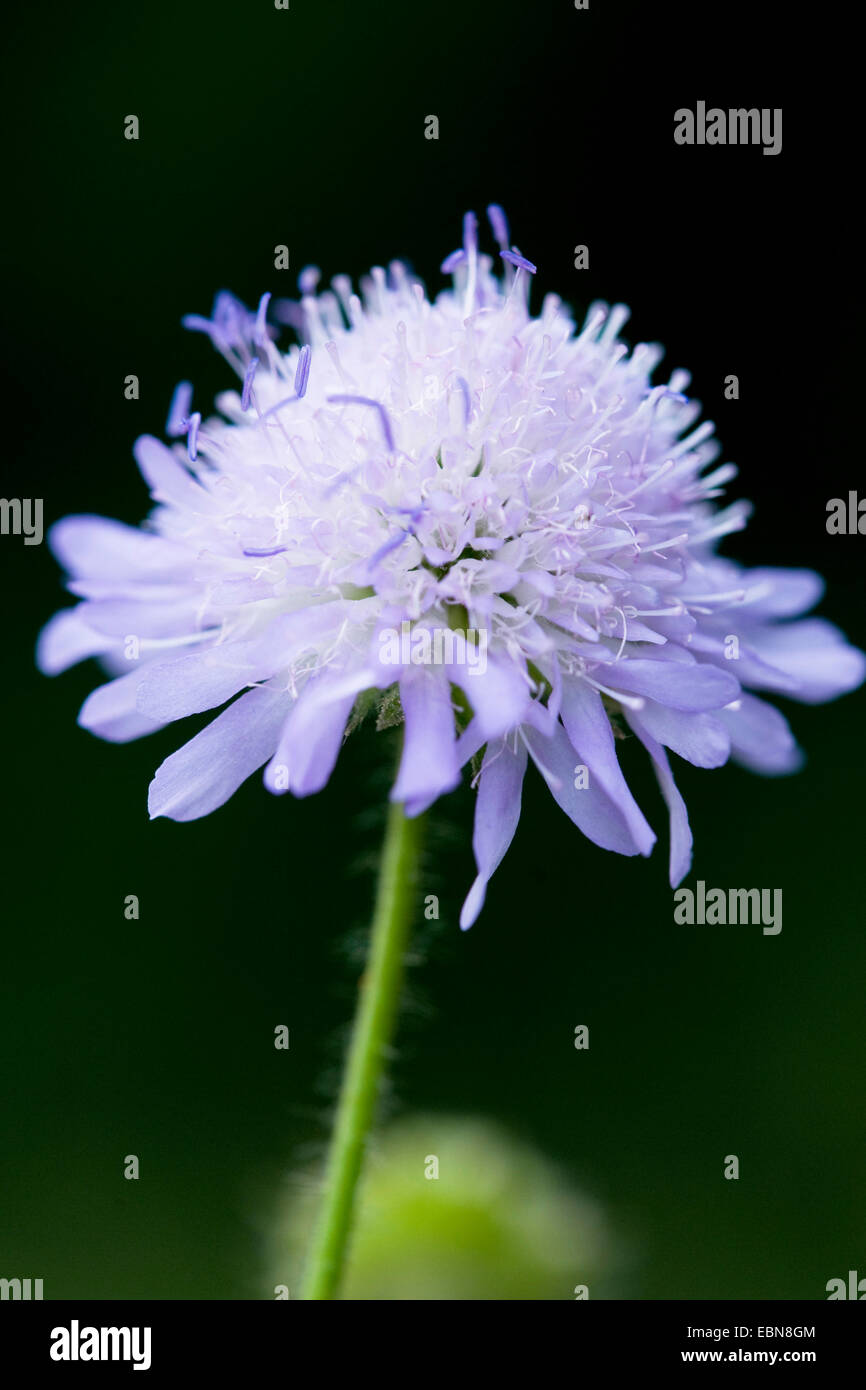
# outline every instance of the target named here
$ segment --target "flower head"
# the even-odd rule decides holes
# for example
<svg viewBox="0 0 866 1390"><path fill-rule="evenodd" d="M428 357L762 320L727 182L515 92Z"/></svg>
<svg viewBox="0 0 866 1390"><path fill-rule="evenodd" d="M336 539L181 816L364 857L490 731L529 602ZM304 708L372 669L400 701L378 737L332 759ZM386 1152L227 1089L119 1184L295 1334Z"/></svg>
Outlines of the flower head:
<svg viewBox="0 0 866 1390"><path fill-rule="evenodd" d="M226 292L218 295L211 319L188 316L186 326L206 333L237 374L238 387L217 399L219 415L203 418L182 382L168 412L169 447L145 435L134 450L155 506L141 530L94 516L71 516L55 525L49 539L80 603L57 614L41 634L37 659L48 673L95 655L114 677L86 699L78 723L106 739L124 742L191 714L227 706L208 726L162 763L150 787L150 813L187 821L214 811L258 768L269 790L306 796L329 781L354 706L378 697L406 721L402 757L391 795L415 816L458 783L467 762L480 756L474 847L478 871L460 920L470 926L517 826L524 770L531 759L562 809L595 844L626 855L649 854L656 838L620 772L613 733L630 727L652 758L671 817L670 879L675 886L691 866L691 834L666 749L701 767L718 767L731 756L760 773L792 772L801 757L784 717L753 690L822 702L861 684L865 658L823 619L795 620L819 600L822 582L811 570L745 569L715 553L719 540L746 524L747 503L715 504L736 470L729 463L706 470L719 450L681 371L652 386L661 348L620 342L627 309L595 304L578 330L559 298L548 294L537 317L528 308L533 265L510 244L504 214L489 210L499 257L479 253L475 216L466 215L462 247L443 263L454 284L432 302L402 263L373 269L358 298L346 276L317 293L318 271L302 272L299 302L262 300L254 313ZM274 320L294 326L303 344L280 352Z"/></svg>

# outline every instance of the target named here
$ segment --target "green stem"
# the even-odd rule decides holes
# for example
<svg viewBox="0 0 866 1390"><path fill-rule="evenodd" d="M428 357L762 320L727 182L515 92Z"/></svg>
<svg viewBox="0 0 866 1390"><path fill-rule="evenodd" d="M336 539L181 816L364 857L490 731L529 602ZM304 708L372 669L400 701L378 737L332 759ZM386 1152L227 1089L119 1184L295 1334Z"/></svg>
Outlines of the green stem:
<svg viewBox="0 0 866 1390"><path fill-rule="evenodd" d="M406 818L402 804L392 803L389 809L378 884L367 967L360 983L360 993L327 1165L324 1193L301 1296L308 1300L335 1299L344 1264L358 1182L367 1136L373 1119L385 1055L390 1044L404 970L405 950L411 922L422 818Z"/></svg>

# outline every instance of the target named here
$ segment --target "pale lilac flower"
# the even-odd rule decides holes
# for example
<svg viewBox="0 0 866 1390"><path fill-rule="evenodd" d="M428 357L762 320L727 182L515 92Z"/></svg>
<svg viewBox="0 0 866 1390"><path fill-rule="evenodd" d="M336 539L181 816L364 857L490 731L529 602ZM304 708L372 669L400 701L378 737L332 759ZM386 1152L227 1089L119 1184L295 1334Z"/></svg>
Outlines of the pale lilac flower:
<svg viewBox="0 0 866 1390"><path fill-rule="evenodd" d="M626 855L649 854L656 838L621 774L613 735L628 725L652 758L671 817L670 881L676 886L691 866L691 832L668 760L668 749L700 767L718 767L730 757L761 773L795 770L801 757L784 717L761 696L773 692L808 702L826 701L862 683L865 659L824 619L798 620L822 595L821 579L809 570L745 569L715 553L717 542L746 523L748 504L714 505L735 470L729 463L705 472L718 449L680 370L665 385L650 385L661 349L618 341L628 310L595 304L578 331L558 298L549 294L536 318L527 308L533 264L509 244L506 218L493 208L496 259L479 253L475 217L464 219L464 246L445 261L455 284L431 303L403 264L373 269L359 299L344 276L317 294L318 271L303 271L299 304L263 298L256 312L220 293L210 320L191 315L186 326L206 332L237 374L240 386L218 398L219 417L190 413L192 389L183 382L171 406L167 433L184 437L171 447L143 436L134 451L155 506L142 530L93 516L71 516L54 526L50 540L79 604L56 615L39 638L38 663L49 674L95 655L114 677L87 698L78 722L107 740L128 741L188 715L228 706L159 768L149 790L150 815L187 821L214 811L258 768L271 791L308 795L328 782L357 698L398 685L405 725L402 759L392 793L415 816L456 785L471 758L482 756L473 843L479 871L460 916L470 926L518 824L523 773L531 759L568 817L597 845ZM420 628L483 631L490 641L484 672L462 662L459 635L447 662L387 665L380 637L405 622ZM267 312L297 329L304 345L279 352Z"/></svg>

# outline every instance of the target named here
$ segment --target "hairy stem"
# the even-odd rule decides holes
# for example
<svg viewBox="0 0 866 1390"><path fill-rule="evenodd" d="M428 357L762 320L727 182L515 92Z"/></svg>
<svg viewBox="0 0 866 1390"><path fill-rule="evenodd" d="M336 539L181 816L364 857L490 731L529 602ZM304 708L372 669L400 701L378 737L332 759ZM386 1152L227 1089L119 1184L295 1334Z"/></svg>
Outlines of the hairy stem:
<svg viewBox="0 0 866 1390"><path fill-rule="evenodd" d="M326 1170L324 1192L302 1292L303 1299L324 1300L336 1298L344 1266L364 1150L373 1118L387 1050L391 1040L404 971L406 946L411 920L423 818L407 818L400 803L390 804L383 847L367 965L361 981L356 1014Z"/></svg>

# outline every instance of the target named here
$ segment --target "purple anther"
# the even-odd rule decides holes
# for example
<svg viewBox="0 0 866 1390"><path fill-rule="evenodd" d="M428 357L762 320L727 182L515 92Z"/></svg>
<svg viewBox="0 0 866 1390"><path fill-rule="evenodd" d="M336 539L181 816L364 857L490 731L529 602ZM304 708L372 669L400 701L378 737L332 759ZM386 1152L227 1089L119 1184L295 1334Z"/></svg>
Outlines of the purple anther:
<svg viewBox="0 0 866 1390"><path fill-rule="evenodd" d="M467 382L462 376L456 379L463 396L465 411L465 423L468 424L471 414L471 399L470 390Z"/></svg>
<svg viewBox="0 0 866 1390"><path fill-rule="evenodd" d="M197 314L185 315L180 322L188 330L206 332L216 346L223 348L242 347L249 334L252 317L242 302L228 291L220 291L215 298L211 319Z"/></svg>
<svg viewBox="0 0 866 1390"><path fill-rule="evenodd" d="M311 358L311 345L305 344L300 351L299 357L294 380L294 388L298 398L302 398L306 393L309 377Z"/></svg>
<svg viewBox="0 0 866 1390"><path fill-rule="evenodd" d="M321 272L319 268L315 266L308 266L303 269L298 277L298 286L302 295L306 296L315 294L316 288L321 277Z"/></svg>
<svg viewBox="0 0 866 1390"><path fill-rule="evenodd" d="M653 405L664 398L668 398L673 399L681 403L688 403L688 397L682 393L676 392L665 386L659 386L648 389L643 393L645 398L650 400Z"/></svg>
<svg viewBox="0 0 866 1390"><path fill-rule="evenodd" d="M368 572L372 572L382 559L401 545L410 533L407 531L400 531L376 551L368 562L367 567Z"/></svg>
<svg viewBox="0 0 866 1390"><path fill-rule="evenodd" d="M266 319L268 306L271 298L271 292L265 292L260 299L255 322L255 341L260 344L264 344L267 339L267 326Z"/></svg>
<svg viewBox="0 0 866 1390"><path fill-rule="evenodd" d="M241 346L248 334L251 315L244 304L235 296L227 291L220 291L215 298L212 314L214 325L220 337L231 346Z"/></svg>
<svg viewBox="0 0 866 1390"><path fill-rule="evenodd" d="M188 454L190 461L194 462L197 457L197 445L199 428L201 421L201 416L200 412L194 412L190 418L188 424L188 434L187 438Z"/></svg>
<svg viewBox="0 0 866 1390"><path fill-rule="evenodd" d="M247 367L244 379L241 398L241 409L246 412L249 407L254 376L259 363L259 357L253 357Z"/></svg>
<svg viewBox="0 0 866 1390"><path fill-rule="evenodd" d="M379 402L370 398L355 395L339 394L327 396L327 402L335 404L349 404L354 403L367 406L376 409L379 413L384 437L389 452L394 452L396 448L389 417L383 405Z"/></svg>
<svg viewBox="0 0 866 1390"><path fill-rule="evenodd" d="M502 251L509 248L509 232L507 219L501 206L492 203L487 209L487 214L494 237Z"/></svg>
<svg viewBox="0 0 866 1390"><path fill-rule="evenodd" d="M537 270L536 266L518 253L512 250L503 250L499 253L502 258L514 266L527 270L530 274L535 274Z"/></svg>
<svg viewBox="0 0 866 1390"><path fill-rule="evenodd" d="M287 547L283 546L279 546L271 548L243 548L243 555L254 558L265 558L273 556L286 551Z"/></svg>
<svg viewBox="0 0 866 1390"><path fill-rule="evenodd" d="M467 254L474 254L477 249L477 232L478 224L476 215L472 211L468 211L464 216L463 223L463 244Z"/></svg>
<svg viewBox="0 0 866 1390"><path fill-rule="evenodd" d="M168 414L166 426L166 434L170 437L179 437L185 433L187 420L189 416L193 391L192 384L186 381L181 381L178 385L173 394Z"/></svg>
<svg viewBox="0 0 866 1390"><path fill-rule="evenodd" d="M288 325L297 332L302 332L304 328L304 314L299 302L286 298L282 298L273 301L272 310L273 317L280 323Z"/></svg>
<svg viewBox="0 0 866 1390"><path fill-rule="evenodd" d="M219 336L212 321L199 314L187 314L182 317L181 322L182 326L189 331L198 331L206 333L212 338Z"/></svg>
<svg viewBox="0 0 866 1390"><path fill-rule="evenodd" d="M461 265L467 262L468 258L466 251L460 248L449 254L442 263L440 269L443 274L451 274Z"/></svg>

